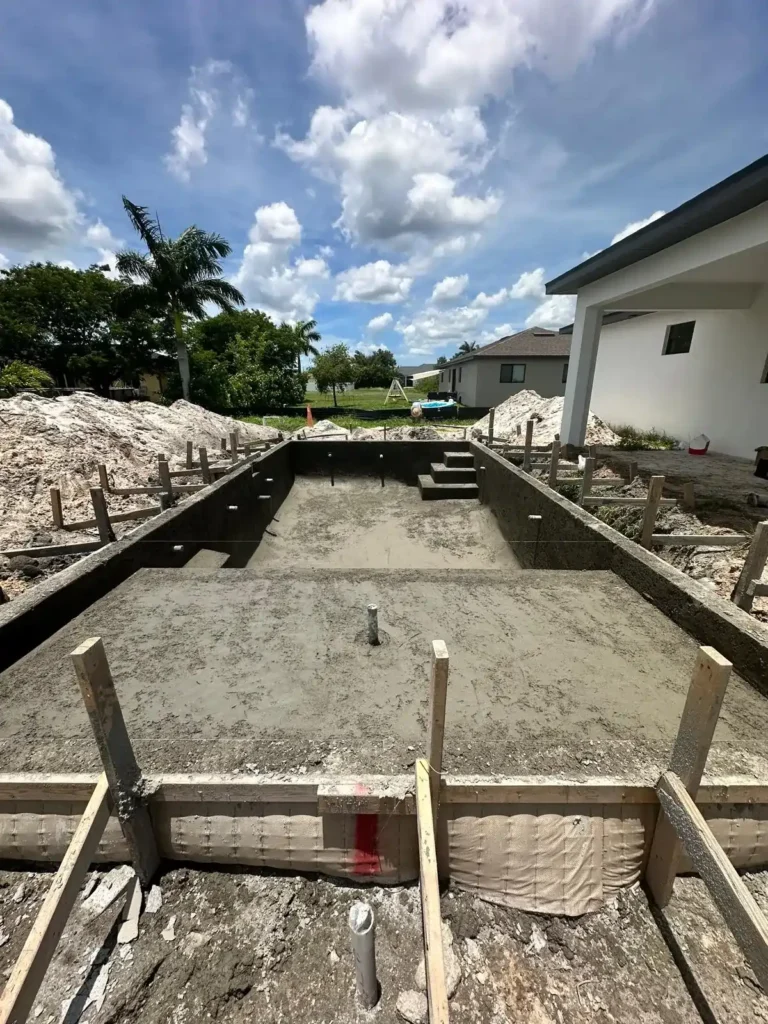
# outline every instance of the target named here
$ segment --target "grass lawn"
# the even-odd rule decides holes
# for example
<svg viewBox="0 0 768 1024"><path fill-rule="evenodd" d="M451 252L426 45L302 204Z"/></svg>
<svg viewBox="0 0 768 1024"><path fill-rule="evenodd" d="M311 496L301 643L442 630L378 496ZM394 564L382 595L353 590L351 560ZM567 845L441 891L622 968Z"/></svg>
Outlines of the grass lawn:
<svg viewBox="0 0 768 1024"><path fill-rule="evenodd" d="M458 428L468 427L472 424L454 419L428 420L414 420L408 415L378 420L361 419L357 417L346 415L339 409L340 416L334 415L331 420L337 425L353 431L356 427L372 428L385 426L389 428L408 426L440 426ZM294 431L306 425L306 417L286 417L269 416L264 419L265 424L285 432ZM262 425L262 417L243 417L243 421Z"/></svg>
<svg viewBox="0 0 768 1024"><path fill-rule="evenodd" d="M346 390L342 392L337 391L337 404L339 408L356 408L368 410L400 408L410 408L410 404L420 397L426 400L426 395L411 388L405 389L408 400L390 400L385 406L385 399L389 388L362 388ZM333 395L330 391L325 393L313 392L306 392L304 402L316 407L325 408L334 406Z"/></svg>

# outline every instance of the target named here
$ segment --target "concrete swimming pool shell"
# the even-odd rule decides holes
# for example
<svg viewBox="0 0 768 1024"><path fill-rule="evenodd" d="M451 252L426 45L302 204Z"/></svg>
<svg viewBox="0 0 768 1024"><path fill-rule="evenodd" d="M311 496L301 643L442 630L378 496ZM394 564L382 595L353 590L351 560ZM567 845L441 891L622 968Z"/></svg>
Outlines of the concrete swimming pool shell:
<svg viewBox="0 0 768 1024"><path fill-rule="evenodd" d="M646 876L660 856L659 801L676 801L675 778L683 777L712 833L738 869L768 866L768 763L766 759L768 632L762 625L475 441L287 441L243 462L223 479L0 609L0 858L8 862L59 863L92 796L103 764L117 813L105 817L89 861L135 863L154 843L154 865L162 861L309 872L378 886L422 881L426 930L433 882L425 878L424 843L434 842L438 879L516 911L571 916L598 911ZM443 467L475 471L479 496L426 502L417 482ZM678 757L682 722L708 765L703 781L686 779ZM125 736L117 741L105 724L103 702L119 701ZM689 686L706 703L710 686L710 733L693 714ZM125 740L136 770L126 789L125 763L109 763ZM366 608L377 605L380 644L367 642ZM670 850L659 874L692 867ZM419 792L416 777L425 757L436 769ZM422 814L431 798L435 827L431 840ZM69 655L90 640L77 674ZM141 807L145 826L130 824Z"/></svg>

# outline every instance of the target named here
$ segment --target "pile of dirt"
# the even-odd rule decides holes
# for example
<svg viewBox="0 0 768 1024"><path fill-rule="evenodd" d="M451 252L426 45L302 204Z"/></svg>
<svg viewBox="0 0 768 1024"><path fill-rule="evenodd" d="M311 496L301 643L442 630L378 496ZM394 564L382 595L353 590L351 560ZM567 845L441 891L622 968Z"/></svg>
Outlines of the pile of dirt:
<svg viewBox="0 0 768 1024"><path fill-rule="evenodd" d="M208 448L213 463L223 438L236 429L242 440L278 439L278 430L268 427L252 425L221 416L182 400L168 407L146 402L118 402L82 392L53 399L25 393L0 402L0 550L35 543L62 543L95 537L96 532L53 531L49 488L60 487L65 522L93 518L89 487L98 485L98 463L106 464L112 487L144 486L156 475L158 455L165 454L174 469L184 465L187 441ZM155 496L106 496L111 513L156 504ZM0 575L4 574L3 588L13 596L24 587L1 558ZM115 525L117 535L136 527L136 521Z"/></svg>
<svg viewBox="0 0 768 1024"><path fill-rule="evenodd" d="M468 432L467 428L439 428L428 426L410 427L406 426L386 427L386 440L418 440L463 439ZM372 428L358 427L352 433L351 440L360 440L381 441L385 439L385 428L381 427Z"/></svg>
<svg viewBox="0 0 768 1024"><path fill-rule="evenodd" d="M347 440L350 436L350 431L336 424L331 420L320 420L310 427L303 427L291 434L291 438L297 440L338 440L342 441Z"/></svg>
<svg viewBox="0 0 768 1024"><path fill-rule="evenodd" d="M494 437L524 439L527 420L534 419L535 423L533 438L533 445L550 445L560 431L564 401L562 396L544 398L533 390L522 390L495 407ZM613 446L619 443L619 436L590 410L588 418L585 445L599 444ZM472 426L472 436L478 436L488 433L489 417L485 416Z"/></svg>

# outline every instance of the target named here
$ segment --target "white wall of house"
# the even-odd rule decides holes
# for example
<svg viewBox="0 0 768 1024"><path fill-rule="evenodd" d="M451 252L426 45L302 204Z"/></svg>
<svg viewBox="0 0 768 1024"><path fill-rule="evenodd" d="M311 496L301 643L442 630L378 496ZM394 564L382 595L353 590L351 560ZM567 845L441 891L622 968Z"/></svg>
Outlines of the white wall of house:
<svg viewBox="0 0 768 1024"><path fill-rule="evenodd" d="M750 309L705 311L690 310L654 313L601 328L591 403L592 410L607 422L628 424L641 429L658 428L685 442L702 432L711 438L711 450L751 459L757 446L768 443L768 383L763 383L768 365L768 287L764 287ZM689 353L662 355L668 325L687 321L696 321Z"/></svg>

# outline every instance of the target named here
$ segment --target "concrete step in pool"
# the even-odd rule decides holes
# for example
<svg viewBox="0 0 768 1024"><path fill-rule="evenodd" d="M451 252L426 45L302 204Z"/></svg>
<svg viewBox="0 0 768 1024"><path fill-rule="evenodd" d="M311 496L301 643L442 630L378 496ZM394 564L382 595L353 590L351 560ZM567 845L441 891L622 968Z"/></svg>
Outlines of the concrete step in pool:
<svg viewBox="0 0 768 1024"><path fill-rule="evenodd" d="M430 467L432 479L437 483L476 483L476 472L473 465L464 467L451 466L440 463L431 463Z"/></svg>
<svg viewBox="0 0 768 1024"><path fill-rule="evenodd" d="M444 464L448 467L474 468L474 455L470 452L444 452Z"/></svg>
<svg viewBox="0 0 768 1024"><path fill-rule="evenodd" d="M479 493L477 482L457 483L437 483L431 475L418 475L418 485L423 500L433 500L463 498L477 498Z"/></svg>

